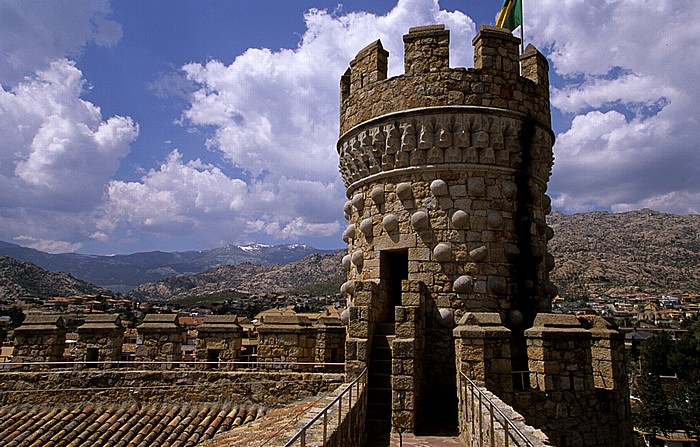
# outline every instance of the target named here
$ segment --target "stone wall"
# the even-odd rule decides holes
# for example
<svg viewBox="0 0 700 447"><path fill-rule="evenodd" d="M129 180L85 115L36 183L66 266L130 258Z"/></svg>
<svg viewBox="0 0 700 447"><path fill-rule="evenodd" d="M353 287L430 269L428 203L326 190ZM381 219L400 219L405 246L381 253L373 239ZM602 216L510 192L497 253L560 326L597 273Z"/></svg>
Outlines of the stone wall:
<svg viewBox="0 0 700 447"><path fill-rule="evenodd" d="M90 402L207 402L230 401L239 404L261 405L268 408L286 405L304 397L308 397L332 390L345 379L342 374L307 373L260 371L199 371L89 370L74 371L65 370L48 372L0 372L0 405L37 404L60 404Z"/></svg>
<svg viewBox="0 0 700 447"><path fill-rule="evenodd" d="M152 366L156 368L168 369L177 366L171 362L178 362L181 358L181 347L183 330L180 326L178 322L177 314L148 314L144 319L142 324L138 326L137 346L135 360L139 361L170 362L166 364Z"/></svg>
<svg viewBox="0 0 700 447"><path fill-rule="evenodd" d="M66 331L62 317L55 315L49 316L28 316L24 321L22 325L14 330L14 339L13 362L17 363L34 362L58 362L62 361L65 348L65 341ZM43 366L36 366L40 368Z"/></svg>
<svg viewBox="0 0 700 447"><path fill-rule="evenodd" d="M621 335L609 321L601 319L585 326L573 315L540 313L536 318L533 327L525 331L528 346L529 372L524 372L525 389L513 389L508 348L511 332L502 325L497 314L489 313L466 314L454 332L457 355L457 369L513 407L529 424L545 433L554 445L570 447L632 447L632 431L627 382L624 376L624 346ZM605 369L607 375L620 374L613 380L594 380L593 351L598 359L595 364Z"/></svg>
<svg viewBox="0 0 700 447"><path fill-rule="evenodd" d="M460 393L460 439L464 447L504 446L523 447L543 447L550 446L549 439L543 432L527 424L523 416L505 403L496 395L483 388L473 389L467 386L463 386ZM508 425L503 416L512 422L513 426Z"/></svg>
<svg viewBox="0 0 700 447"><path fill-rule="evenodd" d="M441 25L412 28L404 38L404 74L387 79L387 64L388 54L378 40L361 50L350 63L350 67L341 80L341 119L340 133L344 134L357 125L383 115L422 107L445 106L471 106L504 109L527 115L548 126L550 121L548 62L531 44L521 57L518 53L519 40L508 31L497 27L482 25L479 32L472 42L474 46L474 68L449 68L449 32ZM522 65L522 77L518 74Z"/></svg>
<svg viewBox="0 0 700 447"><path fill-rule="evenodd" d="M242 338L243 328L238 324L236 315L210 315L204 318L204 322L197 327L197 335L195 356L197 361L202 362L233 362L240 361L241 357ZM217 365L209 363L202 368L214 368L219 366ZM233 369L233 365L225 365L225 369Z"/></svg>
<svg viewBox="0 0 700 447"><path fill-rule="evenodd" d="M257 355L257 361L279 363L279 365L259 365L264 368L279 369L308 370L313 369L313 365L293 365L289 363L314 363L316 355L316 329L311 326L311 321L305 316L267 316L264 322L258 329L259 339Z"/></svg>
<svg viewBox="0 0 700 447"><path fill-rule="evenodd" d="M121 358L124 330L119 315L101 314L87 316L84 324L77 328L78 336L78 340L76 346L75 359L79 362L96 361L100 362L115 361L119 361Z"/></svg>
<svg viewBox="0 0 700 447"><path fill-rule="evenodd" d="M429 426L456 414L455 349L452 330L459 319L468 312L493 312L513 334L509 337L511 370L528 368L524 332L533 323L536 313L549 311L556 289L548 279L554 258L547 252L547 241L554 235L544 219L551 209L546 190L553 163L547 61L532 46L521 56L518 52L518 40L504 29L482 26L474 41L474 68L449 68L449 32L441 25L413 28L404 36L405 74L386 79L387 53L378 40L360 51L341 80L341 134L338 142L339 168L348 191L344 211L348 225L342 236L349 249L343 260L348 280L341 289L350 302L346 371L355 374L371 363L377 329L393 325L392 358L392 418L397 428L413 431L422 422ZM399 290L404 279L409 289Z"/></svg>
<svg viewBox="0 0 700 447"><path fill-rule="evenodd" d="M338 318L325 317L321 317L315 326L317 330L315 352L315 362L320 363L343 363L345 360L345 347L346 329Z"/></svg>

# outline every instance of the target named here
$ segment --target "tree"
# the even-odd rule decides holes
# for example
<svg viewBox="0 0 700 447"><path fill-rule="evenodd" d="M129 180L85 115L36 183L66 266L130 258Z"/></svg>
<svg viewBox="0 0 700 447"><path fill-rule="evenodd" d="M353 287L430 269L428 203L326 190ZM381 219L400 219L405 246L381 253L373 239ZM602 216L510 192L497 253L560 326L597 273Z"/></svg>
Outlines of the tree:
<svg viewBox="0 0 700 447"><path fill-rule="evenodd" d="M700 407L700 384L682 381L673 394L672 402L673 413L681 429L685 430L695 437L700 437L700 412L697 411Z"/></svg>
<svg viewBox="0 0 700 447"><path fill-rule="evenodd" d="M635 392L636 396L640 401L633 415L635 426L644 431L654 434L661 432L667 432L671 428L672 420L667 397L661 386L661 382L658 375L648 372L643 372L639 378Z"/></svg>
<svg viewBox="0 0 700 447"><path fill-rule="evenodd" d="M650 373L657 376L664 375L672 375L673 371L670 366L670 360L673 356L674 348L674 343L667 332L663 332L645 341L640 352L642 376L646 373Z"/></svg>
<svg viewBox="0 0 700 447"><path fill-rule="evenodd" d="M26 317L26 316L21 309L15 306L11 307L0 311L0 315L6 316L10 316L10 322L9 324L11 328L15 328L20 326Z"/></svg>

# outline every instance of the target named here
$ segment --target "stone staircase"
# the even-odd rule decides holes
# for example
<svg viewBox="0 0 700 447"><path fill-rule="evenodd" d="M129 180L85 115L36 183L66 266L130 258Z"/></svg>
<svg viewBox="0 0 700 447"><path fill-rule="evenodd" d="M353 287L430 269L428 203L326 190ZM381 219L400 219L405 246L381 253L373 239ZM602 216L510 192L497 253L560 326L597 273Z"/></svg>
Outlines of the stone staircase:
<svg viewBox="0 0 700 447"><path fill-rule="evenodd" d="M387 436L391 429L391 405L392 399L391 382L392 360L391 343L394 337L394 323L380 323L375 326L375 332L372 342L372 348L368 371L368 394L367 427L369 437Z"/></svg>

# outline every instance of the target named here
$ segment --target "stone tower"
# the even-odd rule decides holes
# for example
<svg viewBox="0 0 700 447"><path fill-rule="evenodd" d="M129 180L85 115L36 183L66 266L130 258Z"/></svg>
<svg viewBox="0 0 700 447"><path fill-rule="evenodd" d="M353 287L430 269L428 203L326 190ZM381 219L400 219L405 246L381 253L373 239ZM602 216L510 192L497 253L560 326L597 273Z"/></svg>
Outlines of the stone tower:
<svg viewBox="0 0 700 447"><path fill-rule="evenodd" d="M404 74L387 80L387 53L378 40L360 51L341 80L340 136L337 147L348 199L344 209L349 224L343 235L349 250L343 261L349 277L341 289L351 300L345 369L357 373L369 365L370 381L370 418L390 419L410 430L433 415L444 421L456 407L454 346L452 334L456 322L465 312L497 312L513 334L511 350L514 370L528 369L524 334L538 312L548 311L555 290L547 278L554 261L545 249L552 232L545 221L551 203L545 193L553 161L547 60L530 45L521 57L518 50L519 40L502 28L482 26L474 41L474 68L449 68L449 32L441 25L412 28L405 37ZM390 398L386 389L393 382Z"/></svg>

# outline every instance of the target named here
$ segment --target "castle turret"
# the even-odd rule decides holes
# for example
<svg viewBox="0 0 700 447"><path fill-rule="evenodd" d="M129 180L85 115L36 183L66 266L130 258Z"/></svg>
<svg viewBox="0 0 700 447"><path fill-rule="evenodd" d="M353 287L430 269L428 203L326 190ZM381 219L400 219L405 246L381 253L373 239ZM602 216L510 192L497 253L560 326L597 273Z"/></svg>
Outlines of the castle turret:
<svg viewBox="0 0 700 447"><path fill-rule="evenodd" d="M524 333L539 312L548 311L555 290L547 275L553 267L553 258L545 250L552 233L545 221L551 202L545 194L553 160L546 58L530 46L522 57L518 52L519 40L502 28L482 26L474 41L474 68L449 68L449 32L441 25L412 28L405 37L404 75L386 79L387 53L378 40L360 51L341 80L341 133L337 146L348 199L344 212L349 224L342 238L348 243L348 254L344 259L349 281L342 286L351 303L346 359L347 371L354 374L369 365L370 382L388 383L381 375L392 375L394 396L372 408L372 392L380 397L382 391L370 389L370 418L393 421L409 431L456 408L453 327L465 312L495 312L512 333L510 355L515 370L527 370L527 354ZM401 347L401 356L378 360L381 345ZM391 363L394 372L383 370L381 362ZM401 379L402 373L413 377L409 382ZM408 358L411 370L405 371Z"/></svg>

